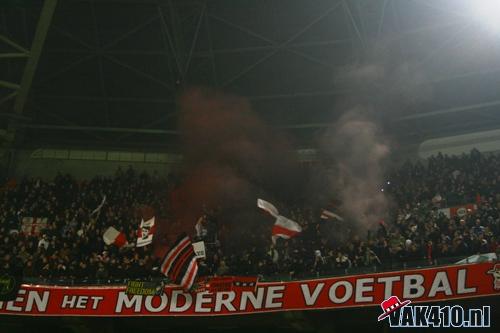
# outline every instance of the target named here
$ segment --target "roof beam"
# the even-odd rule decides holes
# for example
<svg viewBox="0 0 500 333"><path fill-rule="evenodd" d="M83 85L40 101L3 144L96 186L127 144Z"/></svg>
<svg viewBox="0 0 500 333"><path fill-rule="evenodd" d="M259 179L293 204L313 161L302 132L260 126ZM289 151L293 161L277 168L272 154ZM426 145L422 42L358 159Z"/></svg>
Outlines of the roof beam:
<svg viewBox="0 0 500 333"><path fill-rule="evenodd" d="M27 128L47 130L72 131L98 132L121 133L151 134L166 134L177 135L179 132L175 130L150 129L136 128L107 127L81 126L50 125L46 124L21 124L22 127Z"/></svg>
<svg viewBox="0 0 500 333"><path fill-rule="evenodd" d="M150 98L128 97L99 96L90 96L68 95L44 95L36 95L36 99L61 100L71 100L75 101L96 102L116 102L139 103L147 103L170 104L175 104L175 101L171 99L159 98Z"/></svg>
<svg viewBox="0 0 500 333"><path fill-rule="evenodd" d="M486 102L468 105L449 108L437 110L429 112L420 113L399 118L395 121L404 121L413 120L432 117L436 116L449 114L461 112L467 112L494 106L500 106L500 100L496 100L494 101Z"/></svg>
<svg viewBox="0 0 500 333"><path fill-rule="evenodd" d="M26 64L14 106L14 112L22 115L26 102L36 70L41 52L48 32L57 3L57 0L45 0L40 15L31 47L30 55Z"/></svg>
<svg viewBox="0 0 500 333"><path fill-rule="evenodd" d="M29 54L27 53L17 53L12 52L8 53L0 53L0 58L25 58L29 57Z"/></svg>
<svg viewBox="0 0 500 333"><path fill-rule="evenodd" d="M149 74L140 69L125 63L111 56L107 55L103 55L105 58L114 63L135 73L138 75L150 80L151 81L161 85L167 89L168 90L172 90L173 88L168 83Z"/></svg>
<svg viewBox="0 0 500 333"><path fill-rule="evenodd" d="M0 34L0 40L9 45L15 49L23 53L29 53L29 51L20 45L10 39L6 36Z"/></svg>
<svg viewBox="0 0 500 333"><path fill-rule="evenodd" d="M99 51L100 54L119 55L152 55L171 56L171 53L163 49L153 50L125 49L108 49L104 48ZM216 49L212 50L213 54L230 54L257 51L272 51L280 48L279 44L274 44L270 45L242 47ZM333 39L329 40L308 42L290 43L286 48L295 48L317 46L325 46L351 43L351 39ZM47 52L57 54L65 54L69 53L78 54L97 54L98 51L81 49L66 49L62 48L60 49L55 48L47 50ZM191 54L195 58L206 58L211 56L211 51L198 51Z"/></svg>
<svg viewBox="0 0 500 333"><path fill-rule="evenodd" d="M211 16L224 22L236 28L246 32L265 41L277 47L274 50L262 57L252 64L247 67L243 69L238 73L221 84L223 87L227 86L244 75L263 62L275 55L279 50L284 49L296 54L303 56L303 53L289 48L290 43L291 43L307 31L314 25L342 5L341 1L335 3L329 8L322 13L317 17L311 21L300 30L284 42L278 43L272 40L254 32L240 26L218 17L211 15ZM312 58L308 56L309 61ZM324 63L320 61L321 64L325 64Z"/></svg>
<svg viewBox="0 0 500 333"><path fill-rule="evenodd" d="M342 0L342 6L347 17L350 22L353 29L359 41L362 48L363 49L367 48L366 47L366 42L364 37L357 23L349 6L349 5L346 0Z"/></svg>
<svg viewBox="0 0 500 333"><path fill-rule="evenodd" d="M180 34L181 33L181 29L179 20L177 16L173 11L177 11L170 0L168 2L170 14L170 25L169 25L162 7L159 4L157 7L161 23L161 32L166 36L166 40L173 56L177 69L177 75L179 75L180 82L183 86L185 84L184 67L184 48ZM177 78L174 77L174 80L177 81Z"/></svg>
<svg viewBox="0 0 500 333"><path fill-rule="evenodd" d="M16 90L11 93L5 96L1 99L0 100L0 105L1 105L12 99L17 96L17 90Z"/></svg>
<svg viewBox="0 0 500 333"><path fill-rule="evenodd" d="M7 81L0 80L0 87L8 88L9 89L17 90L21 87L20 86L19 84Z"/></svg>
<svg viewBox="0 0 500 333"><path fill-rule="evenodd" d="M340 6L343 2L338 2L324 12L318 17L293 36L284 42L278 42L253 31L240 25L227 20L214 14L210 14L209 17L217 20L229 26L239 30L268 43L269 45L252 49L255 50L271 50L271 52L258 60L252 65L249 66L234 77L228 80L221 85L224 86L250 71L256 66L268 59L282 49L315 63L322 65L330 69L334 69L330 64L293 48L293 46L299 46L297 45L292 45L293 41L305 32L312 26L323 19L325 17ZM249 51L249 48L244 48L243 51ZM218 53L218 50L213 50L213 53ZM340 40L341 42L345 42L347 40ZM333 42L338 43L338 39Z"/></svg>

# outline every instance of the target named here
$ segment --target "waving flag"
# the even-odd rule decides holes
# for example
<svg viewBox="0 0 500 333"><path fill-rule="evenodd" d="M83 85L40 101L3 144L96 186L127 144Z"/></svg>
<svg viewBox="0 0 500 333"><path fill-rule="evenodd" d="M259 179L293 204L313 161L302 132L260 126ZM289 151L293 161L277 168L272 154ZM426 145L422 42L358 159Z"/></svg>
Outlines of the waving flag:
<svg viewBox="0 0 500 333"><path fill-rule="evenodd" d="M160 268L162 273L166 276L173 282L181 286L185 290L191 289L196 278L198 270L198 266L194 250L190 239L184 232L177 240L167 253L163 259Z"/></svg>
<svg viewBox="0 0 500 333"><path fill-rule="evenodd" d="M273 227L272 232L272 240L273 244L275 243L277 238L281 238L288 239L293 237L300 233L302 230L301 226L296 222L289 219L279 214L279 212L276 207L272 204L262 199L257 199L257 206L262 209L268 212L272 216L276 218L276 221Z"/></svg>
<svg viewBox="0 0 500 333"><path fill-rule="evenodd" d="M125 234L117 230L113 227L109 227L105 232L103 235L103 239L106 244L109 245L113 244L119 248L120 248L127 244L128 242L126 238Z"/></svg>
<svg viewBox="0 0 500 333"><path fill-rule="evenodd" d="M302 230L301 226L296 222L289 219L281 215L280 214L277 218L272 230L272 240L274 244L277 238L289 239L299 234Z"/></svg>
<svg viewBox="0 0 500 333"><path fill-rule="evenodd" d="M142 247L144 246L152 243L154 234L156 229L155 222L155 217L153 216L152 218L146 221L142 220L137 233L138 236L137 240L136 247Z"/></svg>
<svg viewBox="0 0 500 333"><path fill-rule="evenodd" d="M323 209L320 218L323 219L327 220L332 219L336 219L340 221L344 221L344 219L340 216L339 215L327 210Z"/></svg>
<svg viewBox="0 0 500 333"><path fill-rule="evenodd" d="M98 207L93 210L90 214L90 216L93 216L94 214L98 214L98 216L102 208L106 202L107 197L105 196L107 195L104 195L102 200Z"/></svg>
<svg viewBox="0 0 500 333"><path fill-rule="evenodd" d="M279 213L276 207L272 204L264 200L260 199L258 199L257 202L257 206L262 209L266 211L271 215L276 218L279 214Z"/></svg>
<svg viewBox="0 0 500 333"><path fill-rule="evenodd" d="M200 238L207 236L208 232L208 231L205 225L205 219L204 217L200 217L197 222L195 226L196 236Z"/></svg>

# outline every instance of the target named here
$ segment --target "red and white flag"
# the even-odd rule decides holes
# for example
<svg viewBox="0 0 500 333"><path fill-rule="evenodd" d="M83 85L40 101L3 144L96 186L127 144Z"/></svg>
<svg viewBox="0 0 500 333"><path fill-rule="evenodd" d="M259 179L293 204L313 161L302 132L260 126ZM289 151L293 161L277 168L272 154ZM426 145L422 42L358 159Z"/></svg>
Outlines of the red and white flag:
<svg viewBox="0 0 500 333"><path fill-rule="evenodd" d="M109 227L106 231L102 236L102 238L106 244L106 245L110 245L112 244L116 246L117 247L121 247L127 244L128 243L127 238L124 233L119 231L112 227Z"/></svg>
<svg viewBox="0 0 500 333"><path fill-rule="evenodd" d="M264 200L260 199L258 199L257 202L257 206L262 209L266 211L271 215L276 218L279 214L279 213L276 207L272 204Z"/></svg>
<svg viewBox="0 0 500 333"><path fill-rule="evenodd" d="M152 243L155 231L156 231L155 219L154 215L152 218L146 221L142 220L137 233L138 238L137 239L136 247L142 247Z"/></svg>
<svg viewBox="0 0 500 333"><path fill-rule="evenodd" d="M323 209L320 218L323 219L327 220L332 219L336 219L340 221L344 221L344 219L340 216L339 215L327 210Z"/></svg>
<svg viewBox="0 0 500 333"><path fill-rule="evenodd" d="M172 282L181 286L185 290L189 290L193 285L198 272L198 266L196 257L190 238L185 233L181 235L167 253L163 259L160 268L162 273L169 278Z"/></svg>
<svg viewBox="0 0 500 333"><path fill-rule="evenodd" d="M262 209L268 212L272 216L276 218L276 221L273 227L272 232L272 240L273 244L275 243L277 238L289 239L299 234L302 230L301 226L296 222L285 217L279 214L279 212L276 207L272 204L262 199L257 199L257 206Z"/></svg>
<svg viewBox="0 0 500 333"><path fill-rule="evenodd" d="M31 217L24 217L22 220L21 229L22 233L26 235L35 236L39 235L42 230L47 227L47 218Z"/></svg>
<svg viewBox="0 0 500 333"><path fill-rule="evenodd" d="M275 244L277 238L289 239L299 234L302 230L301 226L296 222L289 219L281 215L280 214L277 218L272 230L272 240Z"/></svg>
<svg viewBox="0 0 500 333"><path fill-rule="evenodd" d="M444 214L445 215L449 218L455 217L456 216L461 217L465 216L468 212L472 212L476 210L477 210L477 205L472 203L471 203L463 205L459 206L458 206L439 209L439 212Z"/></svg>

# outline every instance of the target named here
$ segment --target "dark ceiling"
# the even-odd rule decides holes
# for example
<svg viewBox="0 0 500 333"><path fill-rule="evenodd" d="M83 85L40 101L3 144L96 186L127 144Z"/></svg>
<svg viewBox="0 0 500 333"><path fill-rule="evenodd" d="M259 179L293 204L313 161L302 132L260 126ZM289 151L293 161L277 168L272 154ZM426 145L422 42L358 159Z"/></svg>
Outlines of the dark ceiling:
<svg viewBox="0 0 500 333"><path fill-rule="evenodd" d="M189 0L66 0L57 2L24 107L15 109L16 91L20 88L29 57L19 55L19 48L31 49L37 25L42 13L43 1L3 0L0 15L0 35L16 43L0 42L0 67L0 122L17 130L16 144L25 146L72 145L155 148L175 146L178 136L176 130L177 98L185 88L194 85L205 85L248 97L256 111L273 126L286 128L300 146L308 146L317 132L337 119L345 110L343 101L357 99L359 86L347 86L338 79L347 69L375 64L384 68L384 81L370 93L384 97L375 109L376 115L389 133L404 142L418 142L426 138L500 127L500 34L490 31L464 9L468 1L400 0L240 0L193 1Z"/></svg>

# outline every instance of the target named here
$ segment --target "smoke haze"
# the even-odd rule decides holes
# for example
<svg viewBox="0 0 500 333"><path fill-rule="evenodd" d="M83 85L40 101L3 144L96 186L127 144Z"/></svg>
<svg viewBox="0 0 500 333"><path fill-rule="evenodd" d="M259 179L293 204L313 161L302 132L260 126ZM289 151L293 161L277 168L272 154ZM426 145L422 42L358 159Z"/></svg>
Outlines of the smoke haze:
<svg viewBox="0 0 500 333"><path fill-rule="evenodd" d="M375 221L382 219L386 216L389 204L387 197L381 191L384 181L384 163L389 153L389 147L383 140L380 130L373 121L367 119L361 106L346 112L333 127L326 132L324 140L324 149L333 166L329 171L330 189L340 202L340 211L356 223L358 227L368 228L373 225Z"/></svg>
<svg viewBox="0 0 500 333"><path fill-rule="evenodd" d="M217 208L222 228L234 238L236 233L243 237L255 223L263 223L262 217L256 207L256 197L263 197L280 202L293 201L296 194L301 192L297 187L298 164L292 149L284 137L264 123L252 110L247 100L212 90L199 88L188 91L180 100L181 110L180 127L185 163L184 168L185 176L181 185L172 193L171 202L173 216L178 225L177 229L192 233L194 224L202 213L203 207Z"/></svg>
<svg viewBox="0 0 500 333"><path fill-rule="evenodd" d="M390 154L389 142L382 132L380 114L387 116L427 96L429 92L419 88L424 79L406 64L401 65L374 63L346 68L336 75L337 87L352 91L349 97L331 107L342 110L339 120L320 135L318 156L324 161L306 175L299 164L293 148L284 135L261 120L246 99L205 88L190 89L180 99L181 114L179 123L184 155L184 180L171 195L170 201L173 217L174 230L192 233L194 224L203 212L203 207L217 208L220 226L226 235L231 235L233 243L248 242L255 244L249 237L255 236L251 231L256 223L263 223L263 218L255 206L256 198L261 197L283 207L306 204L317 209L337 200L335 210L352 222L349 226L363 230L374 226L376 222L387 217L391 202L385 193L381 191L385 182L386 163ZM268 234L259 236L268 240ZM269 230L272 224L269 220Z"/></svg>
<svg viewBox="0 0 500 333"><path fill-rule="evenodd" d="M341 107L345 110L335 124L326 130L320 144L322 153L332 167L328 171L329 184L332 195L338 197L340 202L340 210L354 221L354 226L362 229L373 227L377 221L387 218L392 203L387 194L381 191L386 184L386 175L391 151L388 137L384 135L381 123L400 113L403 108L412 108L415 104L430 98L431 92L425 83L425 76L418 70L418 66L403 62L399 64L393 62L382 53L372 55L372 62L362 65L347 67L337 73L335 82L339 88L351 91L350 97L343 101Z"/></svg>

